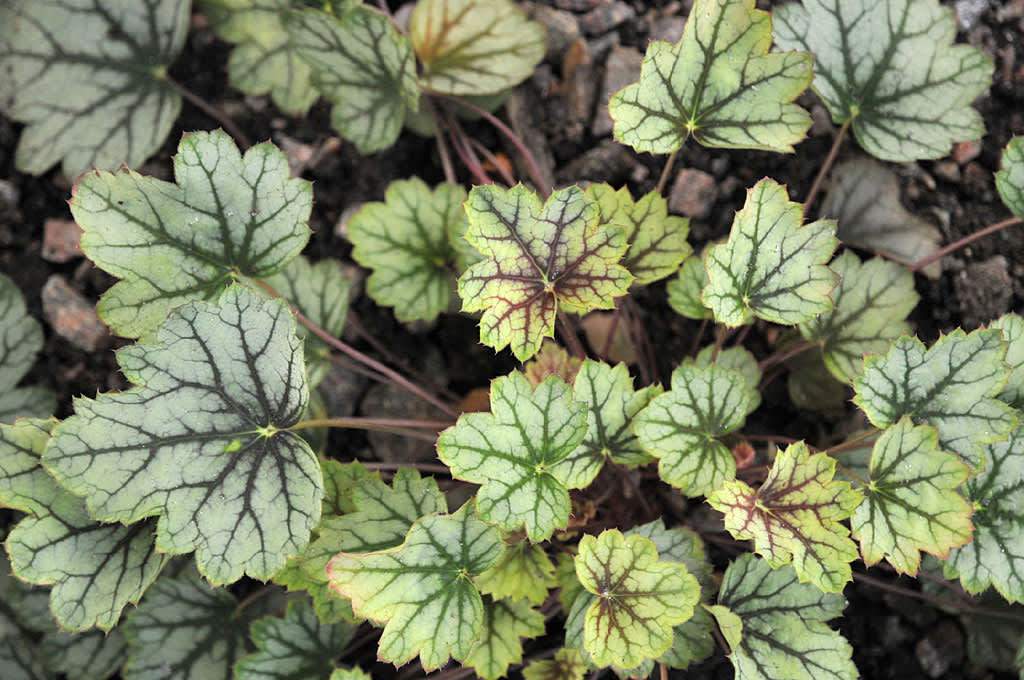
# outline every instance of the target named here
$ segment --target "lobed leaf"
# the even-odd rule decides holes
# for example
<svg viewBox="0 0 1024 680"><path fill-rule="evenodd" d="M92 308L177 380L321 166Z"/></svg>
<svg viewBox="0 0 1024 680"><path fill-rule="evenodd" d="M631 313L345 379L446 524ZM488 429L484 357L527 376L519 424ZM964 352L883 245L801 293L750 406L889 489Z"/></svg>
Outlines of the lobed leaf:
<svg viewBox="0 0 1024 680"><path fill-rule="evenodd" d="M137 167L162 144L180 110L181 100L165 73L184 45L189 24L190 4L187 0L143 0L127 3L116 0L11 0L0 7L0 111L26 125L16 151L15 164L21 170L38 176L60 161L65 174L72 178L91 168L114 169L122 164Z"/></svg>
<svg viewBox="0 0 1024 680"><path fill-rule="evenodd" d="M934 0L897 0L881 3L870 0L808 0L783 6L775 11L775 38L783 49L802 49L814 53L814 89L827 106L836 124L849 123L861 147L879 159L902 162L945 157L954 142L976 139L985 131L979 114L969 105L991 83L992 61L979 49L963 45L951 46L957 28L952 12Z"/></svg>
<svg viewBox="0 0 1024 680"><path fill-rule="evenodd" d="M534 390L522 374L514 372L491 382L490 401L492 413L471 413L460 416L456 424L441 433L437 443L438 457L451 469L453 477L481 484L475 500L481 518L510 531L524 530L531 541L538 542L549 538L553 531L567 527L570 509L568 489L587 487L599 470L590 465L580 470L568 457L581 442L586 430L586 407L572 399L568 386L557 377L549 377Z"/></svg>
<svg viewBox="0 0 1024 680"><path fill-rule="evenodd" d="M544 617L539 611L532 609L526 600L488 600L484 602L482 626L479 639L466 657L462 659L464 666L473 668L478 676L487 680L495 680L504 676L511 664L521 662L523 652L521 638L533 638L545 634Z"/></svg>
<svg viewBox="0 0 1024 680"><path fill-rule="evenodd" d="M618 262L627 247L621 227L599 226L597 206L576 186L554 191L543 205L532 191L518 185L508 190L490 186L476 186L471 191L464 207L470 223L465 237L487 259L473 265L458 279L458 290L465 312L481 311L481 342L499 350L509 345L517 358L524 362L538 350L544 337L552 337L558 309L578 313L614 307L613 299L626 293L633 277Z"/></svg>
<svg viewBox="0 0 1024 680"><path fill-rule="evenodd" d="M82 632L51 631L45 634L39 644L39 653L46 667L54 672L63 674L67 680L104 680L117 674L120 669L128 658L128 645L120 629L116 628L108 632L97 630Z"/></svg>
<svg viewBox="0 0 1024 680"><path fill-rule="evenodd" d="M704 305L701 299L701 292L708 282L706 270L704 268L702 256L687 258L682 264L676 278L669 281L666 286L669 304L676 312L685 317L697 320L709 319L713 317L712 311Z"/></svg>
<svg viewBox="0 0 1024 680"><path fill-rule="evenodd" d="M737 371L744 377L748 393L746 410L748 414L754 411L761 403L761 395L758 387L762 378L762 373L754 356L748 351L742 347L719 348L716 356L714 345L708 345L700 350L695 357L683 359L685 363L704 368L714 364L720 367Z"/></svg>
<svg viewBox="0 0 1024 680"><path fill-rule="evenodd" d="M738 326L750 322L755 316L772 322L789 325L809 320L815 315L833 309L829 294L836 285L837 277L826 265L836 246L833 222L821 220L801 226L804 211L799 204L788 201L787 189L766 177L749 190L744 207L736 214L728 241L709 247L703 253L708 282L702 293L702 302L713 311L716 320L729 326Z"/></svg>
<svg viewBox="0 0 1024 680"><path fill-rule="evenodd" d="M554 375L571 385L579 372L583 362L581 358L572 356L563 348L559 346L552 340L546 338L537 354L531 359L524 363L522 372L531 385L535 388L548 377Z"/></svg>
<svg viewBox="0 0 1024 680"><path fill-rule="evenodd" d="M1024 137L1015 137L1009 141L1003 152L1001 162L1001 170L995 174L996 185L1003 203L1016 216L1024 219Z"/></svg>
<svg viewBox="0 0 1024 680"><path fill-rule="evenodd" d="M91 515L101 521L130 523L158 515L156 549L177 555L195 550L199 570L214 584L233 582L245 574L265 580L284 567L286 556L300 554L320 516L323 485L318 459L299 435L286 430L303 415L308 398L301 346L295 335L294 320L283 301L262 301L248 288L234 286L222 295L218 305L195 301L174 309L152 338L117 352L122 371L136 386L128 391L75 400L75 415L57 425L43 461L62 485L85 498Z"/></svg>
<svg viewBox="0 0 1024 680"><path fill-rule="evenodd" d="M582 680L588 668L580 650L569 648L562 648L556 652L553 659L543 659L534 661L525 666L522 671L525 680Z"/></svg>
<svg viewBox="0 0 1024 680"><path fill-rule="evenodd" d="M727 481L707 498L710 505L725 514L725 527L738 539L754 539L755 551L763 555L770 566L776 568L791 561L800 582L810 582L824 592L840 592L851 577L850 562L857 557L857 548L848 537L849 531L839 522L853 514L862 497L847 482L833 481L835 462L823 453L811 455L804 443L797 443L778 453L765 483L756 491L741 481Z"/></svg>
<svg viewBox="0 0 1024 680"><path fill-rule="evenodd" d="M378 658L400 665L419 655L422 666L428 671L447 663L449 656L465 658L480 635L483 623L483 602L471 579L494 565L500 555L502 543L498 530L479 521L468 504L452 515L429 515L414 523L401 547L362 554L339 553L327 566L331 587L352 600L354 610L359 616L386 623L378 648Z"/></svg>
<svg viewBox="0 0 1024 680"><path fill-rule="evenodd" d="M1007 314L990 324L989 328L1001 330L1008 349L1004 358L1011 368L1010 374L1005 384L999 393L997 398L1018 409L1024 408L1024 320L1018 314Z"/></svg>
<svg viewBox="0 0 1024 680"><path fill-rule="evenodd" d="M540 605L547 598L549 589L557 584L555 577L555 567L541 546L525 540L518 540L507 544L501 556L495 565L477 577L475 583L481 593L490 595L496 600L525 600L533 605Z"/></svg>
<svg viewBox="0 0 1024 680"><path fill-rule="evenodd" d="M616 139L640 152L667 153L678 150L691 135L700 144L711 147L759 149L792 153L792 145L802 139L811 122L807 112L791 102L811 83L811 54L803 53L768 54L772 38L770 14L754 9L754 0L697 0L690 12L681 40L675 45L655 40L648 45L639 81L613 95L609 104Z"/></svg>
<svg viewBox="0 0 1024 680"><path fill-rule="evenodd" d="M43 334L39 323L28 313L20 291L15 283L5 275L0 274L0 422L11 423L18 417L48 417L56 407L56 398L49 390L37 386L17 388L17 384L31 368L36 356L43 344Z"/></svg>
<svg viewBox="0 0 1024 680"><path fill-rule="evenodd" d="M870 356L865 359L863 375L854 381L856 395L854 400L876 427L886 428L907 414L915 424L927 424L937 428L939 449L955 453L977 473L984 464L982 445L1005 438L1017 422L1013 409L994 398L1001 390L1010 371L1003 359L1007 349L999 330L978 330L969 334L956 330L940 339L928 350L918 339L904 336L893 342L887 354Z"/></svg>

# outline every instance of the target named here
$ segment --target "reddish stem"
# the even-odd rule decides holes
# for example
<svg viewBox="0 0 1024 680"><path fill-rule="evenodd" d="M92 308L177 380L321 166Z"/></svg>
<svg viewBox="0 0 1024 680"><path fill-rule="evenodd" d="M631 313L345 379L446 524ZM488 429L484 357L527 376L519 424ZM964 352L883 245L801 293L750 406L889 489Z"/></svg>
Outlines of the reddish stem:
<svg viewBox="0 0 1024 680"><path fill-rule="evenodd" d="M659 195L663 195L670 173L678 154L678 149L670 154L666 161L655 190Z"/></svg>
<svg viewBox="0 0 1024 680"><path fill-rule="evenodd" d="M994 224L980 230L962 238L938 250L908 267L909 271L913 273L918 271L945 255L955 251L964 246L965 246L978 239L1006 228L1024 222L1020 217L1013 217Z"/></svg>
<svg viewBox="0 0 1024 680"><path fill-rule="evenodd" d="M828 171L833 164L838 153L841 143L852 120L852 118L844 122L835 138L828 154L813 183L803 204L803 208L805 215L812 206L818 192Z"/></svg>
<svg viewBox="0 0 1024 680"><path fill-rule="evenodd" d="M243 151L252 146L252 142L225 112L210 104L187 88L165 74L165 81L181 96L220 124L235 140Z"/></svg>

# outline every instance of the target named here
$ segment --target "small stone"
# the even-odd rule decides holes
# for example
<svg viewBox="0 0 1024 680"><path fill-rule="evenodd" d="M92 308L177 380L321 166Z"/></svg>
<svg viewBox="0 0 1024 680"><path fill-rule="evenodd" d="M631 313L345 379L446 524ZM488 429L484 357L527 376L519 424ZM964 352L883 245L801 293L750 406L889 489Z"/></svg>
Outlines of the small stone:
<svg viewBox="0 0 1024 680"><path fill-rule="evenodd" d="M643 56L636 48L615 46L609 51L605 64L605 72L600 97L591 128L593 136L605 136L612 132L614 125L613 121L608 111L608 103L612 94L634 82L639 78Z"/></svg>
<svg viewBox="0 0 1024 680"><path fill-rule="evenodd" d="M545 58L552 63L558 63L569 46L581 36L581 30L576 16L570 12L547 6L538 2L526 2L521 5L527 16L543 25L546 31L546 53Z"/></svg>
<svg viewBox="0 0 1024 680"><path fill-rule="evenodd" d="M42 290L41 297L44 316L55 332L76 347L87 352L93 352L108 345L111 337L107 326L100 321L95 312L94 305L77 291L73 289L61 275L55 274L49 277Z"/></svg>
<svg viewBox="0 0 1024 680"><path fill-rule="evenodd" d="M712 175L697 169L683 169L678 172L672 186L668 201L669 212L677 213L695 219L704 219L709 215L718 196L718 189L716 181Z"/></svg>
<svg viewBox="0 0 1024 680"><path fill-rule="evenodd" d="M811 107L810 112L812 123L809 133L810 136L820 136L830 134L833 129L831 117L826 108L820 104L816 104Z"/></svg>
<svg viewBox="0 0 1024 680"><path fill-rule="evenodd" d="M960 26L964 31L970 30L979 20L986 10L989 4L989 0L957 0L954 6L957 19Z"/></svg>
<svg viewBox="0 0 1024 680"><path fill-rule="evenodd" d="M597 7L588 12L580 18L579 24L585 35L603 35L636 15L636 11L626 2L620 0L612 3Z"/></svg>
<svg viewBox="0 0 1024 680"><path fill-rule="evenodd" d="M590 122L597 93L597 82L595 76L595 66L587 42L581 38L574 42L566 52L563 62L564 88L564 97L566 112L565 136L569 141L581 142L587 126Z"/></svg>
<svg viewBox="0 0 1024 680"><path fill-rule="evenodd" d="M655 40L660 40L675 44L681 39L686 21L683 17L675 16L663 16L655 19L651 24L649 35L650 39Z"/></svg>
<svg viewBox="0 0 1024 680"><path fill-rule="evenodd" d="M1013 280L1009 273L1009 263L1003 255L996 255L987 260L968 263L965 269L953 278L953 284L963 317L963 325L968 328L975 328L1001 316L1010 310L1013 297Z"/></svg>
<svg viewBox="0 0 1024 680"><path fill-rule="evenodd" d="M519 87L514 89L505 103L505 113L514 132L518 135L537 163L540 180L548 187L554 186L554 173L555 161L551 146L543 131L545 127L540 124L539 119L543 114L544 107L536 93L529 87ZM510 151L510 156L517 167L518 176L525 177L529 176L527 169L520 159L520 154Z"/></svg>
<svg viewBox="0 0 1024 680"><path fill-rule="evenodd" d="M552 4L557 8L576 12L586 12L600 6L609 4L612 0L552 0Z"/></svg>
<svg viewBox="0 0 1024 680"><path fill-rule="evenodd" d="M942 621L932 628L926 636L920 640L915 647L915 654L922 669L929 678L938 678L943 675L955 665L959 665L962 661L964 652L964 642L963 635L954 622Z"/></svg>
<svg viewBox="0 0 1024 680"><path fill-rule="evenodd" d="M982 145L980 140L971 140L973 141L960 142L953 146L951 157L957 164L962 165L978 157L982 150Z"/></svg>
<svg viewBox="0 0 1024 680"><path fill-rule="evenodd" d="M932 171L935 176L944 181L954 184L959 183L961 176L959 165L955 162L950 160L937 161L933 166Z"/></svg>
<svg viewBox="0 0 1024 680"><path fill-rule="evenodd" d="M614 182L627 174L633 165L633 156L627 147L611 139L606 139L598 146L589 150L564 166L559 170L558 179L561 184L575 183L584 180L589 180L593 182Z"/></svg>
<svg viewBox="0 0 1024 680"><path fill-rule="evenodd" d="M20 193L16 185L10 181L0 179L0 203L13 208L18 205L20 198Z"/></svg>
<svg viewBox="0 0 1024 680"><path fill-rule="evenodd" d="M51 262L64 263L84 255L79 245L82 233L82 229L74 221L50 218L44 222L44 234L41 255L43 259Z"/></svg>
<svg viewBox="0 0 1024 680"><path fill-rule="evenodd" d="M967 164L963 171L963 185L979 199L985 202L991 202L994 197L992 193L993 179L991 173L986 169L976 162L971 161Z"/></svg>

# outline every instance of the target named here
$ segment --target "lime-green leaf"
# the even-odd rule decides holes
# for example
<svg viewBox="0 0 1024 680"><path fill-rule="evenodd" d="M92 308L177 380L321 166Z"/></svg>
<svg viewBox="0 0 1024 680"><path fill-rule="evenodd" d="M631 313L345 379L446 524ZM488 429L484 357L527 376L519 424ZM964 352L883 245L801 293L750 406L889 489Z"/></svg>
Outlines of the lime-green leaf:
<svg viewBox="0 0 1024 680"><path fill-rule="evenodd" d="M754 0L697 0L691 10L681 40L675 45L656 40L648 45L639 81L612 95L608 109L615 123L615 138L641 152L668 153L679 149L691 135L704 146L793 152L792 145L801 140L811 123L807 112L791 102L811 83L811 55L804 53L767 54L772 40L769 13L754 9Z"/></svg>
<svg viewBox="0 0 1024 680"><path fill-rule="evenodd" d="M870 356L865 359L863 376L854 381L856 393L855 401L876 427L886 428L908 414L916 424L929 424L938 429L939 449L956 453L977 473L983 467L982 445L1005 438L1017 422L1013 409L994 398L1000 392L1009 373L1009 367L1003 362L1006 346L999 330L978 330L969 334L956 330L940 339L928 350L918 339L904 336L893 342L887 354Z"/></svg>
<svg viewBox="0 0 1024 680"><path fill-rule="evenodd" d="M920 561L919 549L944 558L951 548L962 546L972 538L971 507L955 490L967 479L970 469L952 454L937 450L938 437L934 427L914 426L907 416L882 433L876 442L870 459L868 484L861 490L866 498L851 517L852 534L860 543L864 562L870 566L885 557L898 572L916 574Z"/></svg>
<svg viewBox="0 0 1024 680"><path fill-rule="evenodd" d="M476 578L475 583L480 592L498 599L514 600L525 599L534 605L539 605L547 598L549 589L557 584L555 577L555 567L541 546L525 540L519 540L507 545L498 562L492 567Z"/></svg>
<svg viewBox="0 0 1024 680"><path fill-rule="evenodd" d="M904 320L918 301L912 274L904 266L877 257L861 264L859 257L847 250L831 263L830 267L839 277L839 283L830 295L834 303L834 308L798 326L804 338L820 345L826 365L835 377L844 382L849 382L861 373L864 355L881 353L887 350L891 341L910 330Z"/></svg>
<svg viewBox="0 0 1024 680"><path fill-rule="evenodd" d="M419 78L422 86L427 89L457 95L476 95L494 93L513 87L529 77L544 55L545 49L544 29L539 23L528 20L511 0L419 0L409 18L409 37L422 67Z"/></svg>
<svg viewBox="0 0 1024 680"><path fill-rule="evenodd" d="M618 262L627 247L622 227L598 226L598 207L576 186L555 191L542 206L535 193L518 184L508 191L490 185L473 187L465 206L470 225L465 238L488 259L470 267L459 279L458 291L463 301L463 311L481 311L481 342L497 349L510 345L517 359L526 360L537 351L543 338L552 336L558 308L577 313L614 307L613 299L626 293L633 277Z"/></svg>
<svg viewBox="0 0 1024 680"><path fill-rule="evenodd" d="M563 648L556 652L553 659L544 659L535 661L527 665L522 672L525 680L582 680L587 670L587 666L580 650L572 648Z"/></svg>
<svg viewBox="0 0 1024 680"><path fill-rule="evenodd" d="M350 669L335 669L331 675L329 680L373 680L370 674L357 667Z"/></svg>
<svg viewBox="0 0 1024 680"><path fill-rule="evenodd" d="M576 564L577 576L587 591L597 596L586 612L584 626L584 647L598 666L614 665L624 668L633 668L646 659L660 657L672 645L672 627L690 618L699 597L699 587L696 580L681 563L661 561L652 540L641 536L624 537L618 530L607 530L598 537L587 535L581 539Z"/></svg>
<svg viewBox="0 0 1024 680"><path fill-rule="evenodd" d="M289 178L285 155L268 142L252 147L242 156L228 135L219 131L184 135L174 161L177 185L128 171L115 173L99 172L86 174L76 184L71 202L72 214L84 231L81 248L101 268L123 280L105 293L96 310L117 334L136 338L156 328L171 308L194 299L216 299L237 276L264 277L279 270L305 247L309 233L307 225L313 195L309 182Z"/></svg>
<svg viewBox="0 0 1024 680"><path fill-rule="evenodd" d="M117 674L120 668L128 658L128 645L121 630L116 628L108 632L96 630L84 632L73 632L55 631L45 634L39 644L39 653L46 667L65 676L69 680L103 680Z"/></svg>
<svg viewBox="0 0 1024 680"><path fill-rule="evenodd" d="M314 614L319 621L325 624L332 624L343 620L355 623L356 618L352 610L350 602L329 588L325 574L319 579L314 579L307 574L304 568L303 561L304 556L289 558L284 568L273 576L273 583L285 587L289 592L302 591L309 595L312 600Z"/></svg>
<svg viewBox="0 0 1024 680"><path fill-rule="evenodd" d="M944 567L947 578L959 577L965 589L972 593L979 593L991 585L1007 600L1013 602L1024 602L1024 425L1018 425L1007 440L984 446L985 458L985 470L967 482L963 488L964 495L974 506L973 523L975 528L972 542L950 552Z"/></svg>
<svg viewBox="0 0 1024 680"><path fill-rule="evenodd" d="M754 356L748 351L741 347L732 347L719 350L716 355L714 345L708 345L700 350L695 358L686 358L683 363L690 363L698 367L707 367L713 363L723 368L731 369L739 372L743 375L748 391L748 400L746 410L748 414L754 411L761 403L761 396L758 387L762 377L762 373Z"/></svg>
<svg viewBox="0 0 1024 680"><path fill-rule="evenodd" d="M736 671L736 680L856 680L859 676L851 660L851 647L839 633L830 629L826 622L840 616L845 605L842 595L824 593L798 582L796 575L788 565L772 572L766 562L749 553L737 558L725 572L719 597L719 606L711 608L732 648L730 658ZM723 621L722 607L732 616ZM741 622L742 634L736 629Z"/></svg>
<svg viewBox="0 0 1024 680"><path fill-rule="evenodd" d="M539 611L532 609L527 601L496 600L492 601L488 599L484 604L483 624L479 639L465 658L461 659L464 665L475 669L478 676L487 680L495 680L505 675L509 665L522 661L522 647L521 638L531 638L540 636L545 632L544 617Z"/></svg>
<svg viewBox="0 0 1024 680"><path fill-rule="evenodd" d="M412 48L407 38L400 35L384 16L367 8L358 7L339 18L318 10L284 13L282 21L299 56L312 67L314 84L334 105L331 116L332 124L343 137L352 141L363 154L384 149L393 144L400 133L407 109L418 110L419 95Z"/></svg>
<svg viewBox="0 0 1024 680"><path fill-rule="evenodd" d="M991 83L992 61L979 49L963 45L951 46L957 27L951 10L940 6L938 0L894 0L884 3L873 0L806 0L781 7L775 11L775 37L781 48L808 50L814 54L814 89L824 101L837 125L852 120L852 130L863 148L880 159L901 162L944 157L954 142L979 138L985 131L979 114L969 105Z"/></svg>
<svg viewBox="0 0 1024 680"><path fill-rule="evenodd" d="M49 439L53 421L20 419L12 426L0 425L0 504L30 513L8 535L6 544L14 572L20 578L35 584L54 586L50 594L50 608L64 630L80 630L96 626L108 631L116 624L125 605L137 601L156 578L166 559L154 550L155 521L148 521L128 526L98 523L90 517L83 500L64 491L40 464L40 457Z"/></svg>
<svg viewBox="0 0 1024 680"><path fill-rule="evenodd" d="M40 387L15 388L17 384L30 369L43 343L43 334L38 322L28 314L20 291L14 282L5 275L0 274L0 422L9 423L18 417L47 417L55 410L56 400L50 391Z"/></svg>
<svg viewBox="0 0 1024 680"><path fill-rule="evenodd" d="M790 397L798 408L820 411L843 406L848 400L848 384L839 381L831 372L824 362L824 357L819 347L806 351L802 351L786 359L784 363L789 372L787 387ZM796 332L788 332L783 336L789 339L779 343L778 349L784 351L801 340Z"/></svg>
<svg viewBox="0 0 1024 680"><path fill-rule="evenodd" d="M746 381L741 373L712 364L706 367L683 363L673 373L670 391L653 399L634 419L634 429L644 450L659 459L659 474L661 478L691 496L706 495L735 475L735 461L728 447L720 442L719 438L739 428L744 422L750 397Z"/></svg>
<svg viewBox="0 0 1024 680"><path fill-rule="evenodd" d="M0 6L0 111L26 125L16 153L16 164L20 170L39 175L61 160L65 174L72 178L93 167L113 169L122 163L136 167L162 144L181 108L180 98L164 74L185 43L191 7L187 0L124 3L119 0L12 0Z"/></svg>
<svg viewBox="0 0 1024 680"><path fill-rule="evenodd" d="M466 199L466 192L460 186L444 183L432 190L419 178L392 182L387 188L384 202L367 203L349 222L348 231L353 247L352 258L372 271L367 283L367 292L379 304L394 308L395 315L400 321L431 320L448 309L453 293L454 276L464 269L459 267L459 252L453 244L465 234L467 223L462 206Z"/></svg>
<svg viewBox="0 0 1024 680"><path fill-rule="evenodd" d="M585 193L598 204L600 225L617 225L625 228L625 238L629 246L620 263L635 277L634 284L646 285L675 273L683 261L693 250L686 240L689 229L689 221L685 218L667 215L667 203L660 193L652 191L635 202L625 186L617 191L605 183L588 186Z"/></svg>
<svg viewBox="0 0 1024 680"><path fill-rule="evenodd" d="M678 313L688 318L700 320L713 318L711 310L704 305L701 299L701 294L708 281L706 271L703 264L703 256L687 258L682 264L677 277L668 282L666 288L670 305Z"/></svg>
<svg viewBox="0 0 1024 680"><path fill-rule="evenodd" d="M306 600L294 600L289 602L283 619L273 616L262 618L252 623L249 635L258 651L239 660L234 666L234 679L239 680L328 680L334 669L333 659L339 657L355 628L345 623L326 625L321 623Z"/></svg>
<svg viewBox="0 0 1024 680"><path fill-rule="evenodd" d="M1002 154L1001 170L995 174L995 182L1003 203L1018 217L1024 219L1024 137L1014 137L1007 145Z"/></svg>
<svg viewBox="0 0 1024 680"><path fill-rule="evenodd" d="M829 294L836 285L837 277L826 265L836 246L833 221L821 220L801 226L803 210L799 203L790 202L785 188L769 179L763 179L748 191L744 207L736 214L728 241L705 249L704 261L709 281L702 294L703 303L711 309L719 322L733 327L750 322L754 316L780 324L793 324L805 321L833 307Z"/></svg>
<svg viewBox="0 0 1024 680"><path fill-rule="evenodd" d="M707 500L712 506L725 514L725 527L738 539L754 539L756 551L765 557L769 565L775 568L792 561L800 582L810 582L825 592L840 592L851 577L850 562L858 556L857 550L840 521L850 516L863 498L850 488L849 482L833 481L835 462L824 454L810 454L802 442L779 452L764 484L756 491L741 481L728 481Z"/></svg>
<svg viewBox="0 0 1024 680"><path fill-rule="evenodd" d="M453 515L431 515L416 521L400 548L362 554L341 553L331 560L327 569L332 587L351 599L357 614L375 621L387 621L377 650L379 658L400 665L419 655L423 669L431 670L445 664L449 657L464 658L481 632L483 623L483 602L471 579L494 565L503 546L498 530L481 522L468 503Z"/></svg>
<svg viewBox="0 0 1024 680"><path fill-rule="evenodd" d="M511 531L524 529L530 540L537 542L547 539L555 529L567 527L570 508L568 489L587 487L599 470L589 466L579 469L566 457L580 444L586 431L586 406L572 400L568 386L555 376L549 377L534 390L522 374L515 372L492 381L490 395L491 413L462 414L455 426L441 432L437 442L438 457L450 467L454 477L481 484L476 501L481 517Z"/></svg>
<svg viewBox="0 0 1024 680"><path fill-rule="evenodd" d="M231 677L231 667L247 650L247 619L233 615L239 602L225 588L212 588L190 572L176 579L166 577L159 579L149 590L137 609L129 613L123 628L132 653L122 673L124 680L151 680L158 677L165 680L200 680Z"/></svg>
<svg viewBox="0 0 1024 680"><path fill-rule="evenodd" d="M990 328L1001 330L1007 346L1005 361L1011 366L1011 372L1005 384L998 395L999 399L1018 409L1024 408L1024 320L1018 314L1007 314L990 324Z"/></svg>
<svg viewBox="0 0 1024 680"><path fill-rule="evenodd" d="M85 496L92 516L102 521L135 522L144 517L158 516L157 549L165 553L195 552L200 571L213 583L233 582L245 574L265 580L284 567L286 557L302 552L320 516L323 487L318 459L299 435L286 430L304 413L308 396L300 344L295 335L293 318L282 301L261 301L247 288L235 286L225 292L217 305L196 301L173 310L151 340L121 349L117 358L124 374L138 386L126 392L100 394L96 399L80 398L75 403L76 414L59 424L43 458L48 468L70 491Z"/></svg>
<svg viewBox="0 0 1024 680"><path fill-rule="evenodd" d="M558 597L564 612L568 613L572 608L578 594L585 591L576 575L574 558L575 554L571 549L564 552L560 551L556 556L556 566L555 577L559 587Z"/></svg>

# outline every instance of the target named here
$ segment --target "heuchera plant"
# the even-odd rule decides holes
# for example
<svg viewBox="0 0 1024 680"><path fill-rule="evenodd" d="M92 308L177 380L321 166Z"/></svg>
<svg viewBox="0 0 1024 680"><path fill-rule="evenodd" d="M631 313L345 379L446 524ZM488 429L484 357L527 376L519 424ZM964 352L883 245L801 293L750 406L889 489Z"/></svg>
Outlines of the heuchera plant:
<svg viewBox="0 0 1024 680"><path fill-rule="evenodd" d="M4 541L10 566L0 569L0 664L17 678L198 677L350 679L369 677L346 660L359 621L377 627L378 659L400 666L416 659L427 672L454 661L491 680L524 663L523 641L547 634L554 651L524 664L527 680L581 678L587 670L609 667L624 678L687 666L723 648L741 679L857 678L849 644L827 623L841 615L852 562L887 563L899 573L957 580L971 594L993 589L1008 603L1024 603L1024 425L1024 318L1011 314L970 333L956 330L928 346L911 336L905 318L917 301L912 274L937 257L905 263L841 251L832 219L808 220L806 208L768 177L752 185L726 239L693 255L686 220L668 215L661 193L674 154L691 139L704 146L791 152L811 123L794 98L812 86L836 122L872 156L896 162L938 157L984 130L970 103L988 84L992 65L978 49L951 45L955 21L935 0L805 0L766 14L750 0L696 0L679 43L651 42L638 80L610 98L615 138L639 151L671 154L659 189L635 199L626 188L491 184L456 115L485 116L507 90L528 76L543 54L542 30L506 0L419 0L403 28L378 9L354 1L202 0L213 29L232 42L231 81L245 92L269 92L283 110L302 113L321 94L333 102L332 124L363 152L388 148L407 121L436 134L449 181L432 188L416 177L396 182L348 222L354 260L370 270L366 293L402 321L431 320L443 313L479 313L479 341L527 363L490 383L488 411L464 414L416 382L341 342L349 288L337 262L304 259L313 194L308 182L290 177L284 154L267 142L241 151L224 131L189 133L178 146L172 184L128 170L87 172L75 183L71 205L89 259L120 280L102 297L97 312L116 334L136 341L116 353L131 389L75 399L71 417L54 420L54 397L35 387L18 387L42 341L13 283L0 277L0 503L23 514ZM143 159L164 137L180 101L164 70L181 47L190 6L185 1L15 0L0 8L0 104L26 125L17 163L35 173L62 159L67 172ZM630 291L668 277L669 303L681 316L715 325L714 341L680 363L663 385L640 356L638 377L579 340L576 317L607 308L634 339L643 337ZM868 428L825 449L791 440L750 467L745 424L779 366L790 368L790 391L799 407L823 389L851 390ZM449 422L329 417L315 391L337 352L435 405ZM734 559L716 575L695 526L610 524L595 505L612 492L637 497L640 475L657 476L666 492L706 501L736 541L723 538ZM412 468L335 461L322 444L324 427L375 429L434 440L453 492ZM997 188L1010 212L1024 219L1024 139L1014 139L1005 151ZM784 327L773 353L759 359L738 341L767 324ZM114 95L80 102L54 85L101 81ZM480 182L468 191L454 182L449 141ZM66 50L55 38L72 19L92 37ZM224 588L245 578L269 583L256 589Z"/></svg>

